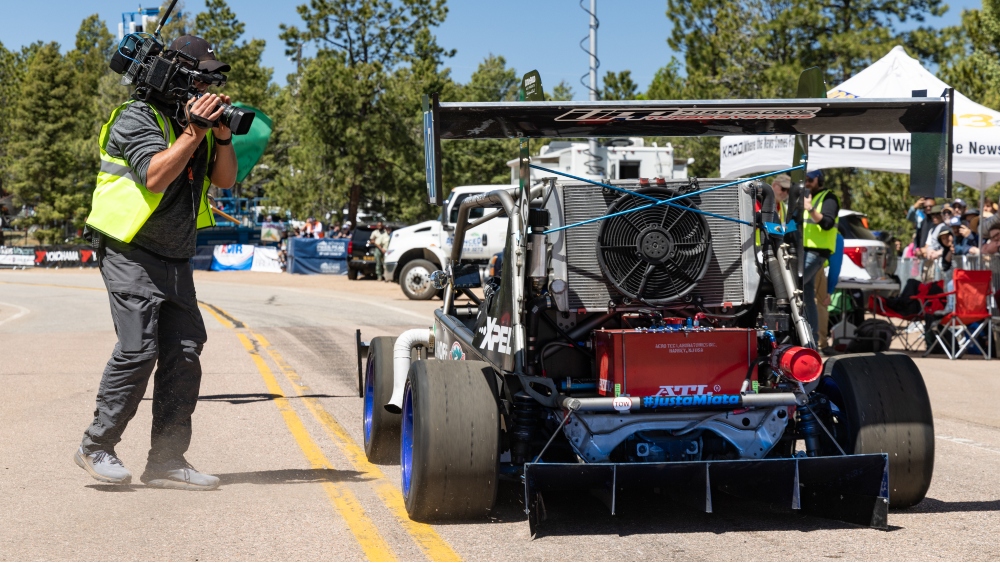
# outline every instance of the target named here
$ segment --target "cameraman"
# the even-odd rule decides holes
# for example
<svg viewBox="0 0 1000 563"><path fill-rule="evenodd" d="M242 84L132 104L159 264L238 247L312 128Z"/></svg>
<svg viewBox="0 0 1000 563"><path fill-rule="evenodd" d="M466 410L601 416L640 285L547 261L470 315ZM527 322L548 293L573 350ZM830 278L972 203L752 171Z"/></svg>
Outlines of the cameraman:
<svg viewBox="0 0 1000 563"><path fill-rule="evenodd" d="M98 393L95 415L73 460L100 482L128 485L133 477L115 453L115 447L140 404L155 365L151 443L146 468L140 479L146 486L193 490L217 489L219 478L196 471L184 458L192 433L191 418L197 404L201 377L199 356L207 336L195 293L190 262L196 251L196 229L215 225L206 192L212 183L225 189L234 185L238 166L229 128L219 122L211 128L195 125L199 118L214 123L224 111L220 103L230 103L229 96L206 93L208 85L197 81L179 83L174 95L153 94L148 101L130 100L115 109L100 133L101 167L87 224L99 234L98 262L108 293L118 341L105 369ZM182 36L168 47L195 57L200 73L227 73L231 68L215 58L211 44L197 36Z"/></svg>

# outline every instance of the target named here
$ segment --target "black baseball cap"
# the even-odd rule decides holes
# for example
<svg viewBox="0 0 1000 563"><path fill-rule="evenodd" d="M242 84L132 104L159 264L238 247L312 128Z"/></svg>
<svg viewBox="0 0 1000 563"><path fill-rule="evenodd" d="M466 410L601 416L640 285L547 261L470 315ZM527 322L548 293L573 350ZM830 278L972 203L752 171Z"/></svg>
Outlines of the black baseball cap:
<svg viewBox="0 0 1000 563"><path fill-rule="evenodd" d="M203 38L191 35L184 35L174 40L169 47L170 50L179 51L191 56L199 61L198 69L204 72L210 73L219 72L230 72L231 66L216 59L213 46Z"/></svg>

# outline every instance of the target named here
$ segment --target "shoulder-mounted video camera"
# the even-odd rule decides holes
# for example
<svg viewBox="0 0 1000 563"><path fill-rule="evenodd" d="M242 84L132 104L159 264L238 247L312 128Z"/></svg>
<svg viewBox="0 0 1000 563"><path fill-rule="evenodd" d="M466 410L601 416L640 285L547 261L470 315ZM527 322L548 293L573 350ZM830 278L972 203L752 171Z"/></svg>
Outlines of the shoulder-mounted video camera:
<svg viewBox="0 0 1000 563"><path fill-rule="evenodd" d="M199 70L199 61L194 57L181 51L165 50L159 39L159 32L174 6L174 0L163 15L153 35L133 33L125 36L110 60L109 65L114 72L123 75L122 83L135 86L134 98L144 101L152 98L165 103L183 105L192 98L200 97L201 93L195 85L195 81L214 86L223 86L226 82L226 76L218 72L203 72ZM227 104L220 104L225 108L216 123L195 116L191 119L199 126L207 128L220 122L230 128L233 134L242 135L248 132L255 116L254 112L246 110ZM183 117L182 110L178 116Z"/></svg>

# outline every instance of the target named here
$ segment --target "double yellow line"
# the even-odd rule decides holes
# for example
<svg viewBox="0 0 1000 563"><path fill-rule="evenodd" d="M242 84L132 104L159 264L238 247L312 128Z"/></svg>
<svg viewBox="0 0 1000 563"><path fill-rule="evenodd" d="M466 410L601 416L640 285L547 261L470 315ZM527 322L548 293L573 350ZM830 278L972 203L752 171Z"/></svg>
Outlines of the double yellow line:
<svg viewBox="0 0 1000 563"><path fill-rule="evenodd" d="M203 307L222 325L235 331L238 338L251 357L269 392L277 397L274 401L294 439L313 468L330 469L335 468L312 439L298 415L285 397L280 384L260 352L265 352L333 442L345 455L355 470L372 483L378 496L430 561L459 561L460 557L444 539L429 525L412 521L407 514L402 496L397 485L390 482L377 466L369 462L364 452L350 437L344 429L315 397L308 397L311 391L275 348L260 334L252 331L244 324L215 306L202 303ZM351 490L342 483L324 482L323 487L336 511L342 516L368 559L374 561L388 561L397 559L394 552L381 536Z"/></svg>

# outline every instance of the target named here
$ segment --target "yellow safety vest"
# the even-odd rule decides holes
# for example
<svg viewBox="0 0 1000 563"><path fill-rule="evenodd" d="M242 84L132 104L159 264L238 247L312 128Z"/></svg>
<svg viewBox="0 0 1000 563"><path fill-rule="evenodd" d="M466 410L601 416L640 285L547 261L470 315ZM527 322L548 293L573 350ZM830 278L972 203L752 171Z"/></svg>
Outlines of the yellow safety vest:
<svg viewBox="0 0 1000 563"><path fill-rule="evenodd" d="M115 109L100 131L99 141L101 163L92 202L92 209L86 224L98 232L124 242L129 243L158 206L163 197L163 193L153 193L136 180L129 165L124 159L110 156L106 151L111 129L123 110L136 100L129 100ZM197 229L215 226L215 220L208 201L207 194L211 181L206 172L196 222ZM152 105L148 105L155 117L169 148L176 140L173 128ZM208 130L206 137L208 141L207 164L211 162L214 143L212 132Z"/></svg>
<svg viewBox="0 0 1000 563"><path fill-rule="evenodd" d="M809 211L804 210L803 223L803 243L806 248L826 249L833 253L836 249L836 242L837 232L836 224L828 230L822 229L817 222L813 221ZM814 210L820 210L823 202L826 197L832 193L828 190L823 190L813 197L813 206Z"/></svg>

